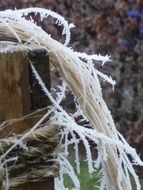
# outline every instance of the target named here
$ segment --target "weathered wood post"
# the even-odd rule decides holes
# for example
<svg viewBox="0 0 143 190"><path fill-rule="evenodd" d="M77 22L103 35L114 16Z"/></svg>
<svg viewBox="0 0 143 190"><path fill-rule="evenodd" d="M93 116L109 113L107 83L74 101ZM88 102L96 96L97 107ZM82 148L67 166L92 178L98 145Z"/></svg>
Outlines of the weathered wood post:
<svg viewBox="0 0 143 190"><path fill-rule="evenodd" d="M48 89L50 89L50 75L48 54L46 49L42 49L38 47L24 46L21 50L21 47L15 43L1 42L0 45L0 124L6 121L2 128L0 130L0 139L7 138L16 134L19 134L28 129L32 127L35 122L40 118L40 116L32 117L27 118L27 119L15 121L19 118L31 113L35 110L40 108L45 107L50 103L48 99L44 95L36 82L30 73L29 60L34 64L37 69L38 67L38 71L42 76L44 81ZM52 176L47 179L43 181L39 182L33 182L27 183L18 188L18 190L54 190L54 177ZM11 123L7 127L7 121Z"/></svg>

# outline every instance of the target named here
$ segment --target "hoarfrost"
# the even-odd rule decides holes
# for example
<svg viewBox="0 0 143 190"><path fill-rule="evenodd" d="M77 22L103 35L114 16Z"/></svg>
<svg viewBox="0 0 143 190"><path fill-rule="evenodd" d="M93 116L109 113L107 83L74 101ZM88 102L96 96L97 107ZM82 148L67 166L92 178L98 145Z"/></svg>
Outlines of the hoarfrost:
<svg viewBox="0 0 143 190"><path fill-rule="evenodd" d="M60 165L60 173L58 178L55 178L55 190L69 190L64 184L64 175L67 174L73 182L74 188L76 190L80 190L80 184L75 171L68 160L69 150L69 145L74 145L75 149L75 160L77 173L80 173L79 142L82 142L86 152L86 161L88 165L88 171L90 175L95 171L101 167L101 175L100 190L108 189L115 190L115 189L122 190L132 190L129 174L132 175L136 184L137 190L141 189L138 177L134 171L133 164L139 165L143 166L143 162L142 162L134 149L130 147L126 141L116 129L110 112L108 109L106 104L103 99L101 86L99 80L99 76L109 83L114 87L115 81L111 78L97 70L94 61L99 61L103 64L108 61L110 61L110 56L92 55L87 55L86 53L74 52L71 48L67 47L71 35L70 30L74 25L69 23L61 16L53 11L40 8L26 8L28 9L16 10L9 10L0 12L0 36L9 41L17 40L17 42L21 45L21 49L25 44L37 44L42 47L46 47L49 54L50 60L54 67L58 69L63 79L63 82L59 92L57 92L57 96L55 99L46 87L40 76L32 63L30 65L33 73L41 88L45 94L53 104L53 106L50 111L43 116L28 132L19 139L0 157L0 160L3 164L7 155L18 145L22 146L23 140L29 136L34 130L38 128L43 121L52 113L49 124L56 125L61 128L60 137L61 149L56 159ZM51 38L51 35L46 33L31 20L26 20L25 17L31 13L40 14L41 20L51 16L56 20L56 24L59 26L63 25L63 30L62 35L66 35L65 44L62 44ZM71 115L62 108L60 104L65 95L67 87L72 91L75 96L76 100L75 102L77 110L74 114ZM92 153L89 140L97 144L98 156L96 159L92 158ZM84 127L76 122L76 116L82 116L84 122L88 121L91 128ZM68 138L69 134L72 138ZM132 159L129 159L129 154Z"/></svg>

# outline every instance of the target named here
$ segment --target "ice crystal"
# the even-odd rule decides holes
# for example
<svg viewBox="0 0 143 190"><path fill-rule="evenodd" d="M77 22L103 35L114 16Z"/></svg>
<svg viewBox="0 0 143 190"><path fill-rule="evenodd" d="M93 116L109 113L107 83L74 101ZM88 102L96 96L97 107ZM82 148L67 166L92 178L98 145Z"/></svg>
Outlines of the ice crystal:
<svg viewBox="0 0 143 190"><path fill-rule="evenodd" d="M143 165L142 162L134 149L130 147L126 141L116 129L110 112L107 107L107 106L102 97L102 91L99 79L99 76L109 83L114 86L116 81L96 69L96 62L99 61L103 64L107 61L111 61L108 55L104 56L98 55L87 55L86 53L74 52L71 48L67 47L71 35L70 30L74 25L69 23L61 16L53 11L39 8L27 8L29 9L15 10L16 11L10 10L0 12L0 36L9 41L15 40L19 43L21 48L23 48L25 44L33 44L46 47L47 48L50 60L53 67L57 68L63 79L62 87L59 87L60 92L57 92L57 96L55 99L46 87L40 76L32 63L30 65L33 73L39 85L47 97L49 98L53 105L50 111L43 116L28 132L19 139L0 157L0 161L3 162L7 155L18 145L22 146L23 140L28 137L31 132L37 129L44 120L52 113L49 124L56 125L61 128L60 137L60 145L61 149L57 156L57 160L60 165L60 170L59 177L55 179L55 190L65 190L69 189L64 184L64 175L67 174L73 182L75 190L80 190L80 184L75 171L68 160L69 150L69 145L74 145L75 153L75 158L77 173L80 173L79 142L82 142L85 148L86 154L86 159L88 166L88 171L90 175L101 166L101 176L100 190L106 189L131 190L131 184L129 174L133 176L138 190L141 189L139 181L132 164ZM26 20L25 17L31 13L40 14L41 20L51 16L55 19L58 26L63 25L63 30L62 34L66 36L65 43L63 44L51 38L51 35L45 32L31 20ZM75 113L71 115L64 110L60 104L65 95L66 88L72 91L75 97L75 103L77 109ZM98 156L96 159L93 158L89 140L97 144ZM83 121L87 122L88 121L90 128L87 128L77 123L75 118L78 116L82 116ZM69 139L69 134L72 139ZM131 159L128 158L130 154Z"/></svg>

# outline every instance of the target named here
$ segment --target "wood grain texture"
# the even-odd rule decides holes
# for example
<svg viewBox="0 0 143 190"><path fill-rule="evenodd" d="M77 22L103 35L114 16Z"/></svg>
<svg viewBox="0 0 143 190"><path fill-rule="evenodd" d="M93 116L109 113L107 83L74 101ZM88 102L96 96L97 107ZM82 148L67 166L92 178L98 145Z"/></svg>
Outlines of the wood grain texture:
<svg viewBox="0 0 143 190"><path fill-rule="evenodd" d="M44 53L40 54L40 49L36 50L33 55L33 50L29 51L23 51L17 48L16 50L15 45L10 47L9 44L4 46L6 50L8 46L8 50L7 52L3 51L2 46L0 46L0 124L6 122L0 130L0 138L6 138L14 135L19 134L32 127L33 125L41 116L37 116L37 114L33 114L31 118L26 119L17 121L16 120L26 115L31 113L37 109L49 105L49 100L45 99L43 93L39 88L37 91L38 84L34 85L35 83L34 78L31 78L30 68L29 65L29 61L32 61L33 65L35 63L39 70L41 75L43 75L47 88L50 89L50 80L49 61L47 53L44 49ZM24 185L20 186L17 190L54 190L54 179L55 178L51 177L45 180L47 181L34 182L30 182ZM44 73L44 70L47 70L48 74L48 78ZM13 52L10 54L9 47L11 48L11 51L13 46ZM16 121L14 122L9 123L9 121ZM41 111L40 114L44 114Z"/></svg>
<svg viewBox="0 0 143 190"><path fill-rule="evenodd" d="M31 105L30 95L29 90L29 68L27 58L26 58L24 53L20 51L16 51L18 52L13 52L12 54L8 53L0 53L0 121L1 123L5 121L18 119L19 118L29 113L30 113ZM20 122L16 122L6 127L0 131L0 138L6 137L11 135L14 133L19 133L29 128L29 122L26 120Z"/></svg>
<svg viewBox="0 0 143 190"><path fill-rule="evenodd" d="M50 86L51 82L50 79L49 60L47 50L43 48L43 49L37 47L33 48L29 47L25 47L24 51L20 50L19 45L6 44L0 45L0 104L0 123L7 121L3 128L0 129L0 138L8 137L12 135L21 133L26 130L30 128L40 119L44 112L37 113L25 119L20 121L15 121L20 118L26 115L31 113L38 109L48 106L50 103L49 99L46 97L31 72L29 64L31 62L33 63L44 81L46 86L50 91ZM3 49L8 49L7 53L4 52ZM10 53L10 49L13 49L13 53ZM8 127L7 125L8 122Z"/></svg>

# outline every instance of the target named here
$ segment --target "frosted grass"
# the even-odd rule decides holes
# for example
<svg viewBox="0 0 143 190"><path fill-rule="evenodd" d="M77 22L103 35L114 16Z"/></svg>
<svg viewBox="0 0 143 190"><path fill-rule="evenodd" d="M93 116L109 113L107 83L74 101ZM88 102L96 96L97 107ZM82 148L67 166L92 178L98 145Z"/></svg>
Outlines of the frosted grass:
<svg viewBox="0 0 143 190"><path fill-rule="evenodd" d="M74 190L80 190L80 184L75 171L68 160L69 151L69 147L72 143L75 148L75 160L77 168L77 173L80 173L79 142L81 141L85 147L86 153L86 159L88 166L89 176L101 166L101 181L99 189L102 190L107 189L116 190L130 190L132 189L129 175L132 175L136 184L136 189L140 190L141 188L138 177L133 167L134 164L143 166L143 162L142 162L134 149L130 147L126 141L116 129L112 116L102 96L102 89L99 81L99 77L111 84L114 89L115 82L114 80L96 69L96 63L94 67L94 62L101 62L102 65L108 61L110 61L110 56L95 55L88 55L85 53L76 52L71 48L67 46L70 40L71 34L70 30L74 25L69 23L60 15L50 10L38 8L26 8L28 9L16 10L9 10L0 12L0 38L6 39L8 41L16 41L21 45L21 49L25 44L39 45L41 47L46 47L48 51L51 63L60 73L63 79L62 87L58 88L62 91L57 93L57 97L54 99L52 95L48 90L32 63L30 65L33 73L40 86L43 91L53 104L53 106L49 112L44 115L42 119L37 122L33 127L0 157L0 161L4 164L4 160L9 153L13 150L15 146L20 145L22 146L23 140L29 136L32 132L37 129L43 120L48 117L50 113L53 113L48 124L58 125L61 129L60 136L61 149L57 156L57 160L60 165L60 169L59 178L55 178L55 190L65 190L69 189L64 184L64 175L67 174L73 182L74 186ZM65 37L65 43L63 44L53 39L50 34L45 32L31 20L26 20L25 17L31 12L35 14L39 14L42 20L47 18L50 16L55 19L55 23L59 26L63 26L63 31L62 33ZM67 113L61 106L60 103L65 96L65 93L67 88L72 91L75 97L75 102L77 109L76 113L72 114ZM97 159L93 160L89 140L90 140L97 144L98 155ZM76 116L82 116L83 121L88 121L91 128L86 128L80 125L76 121ZM69 134L72 138L69 140ZM129 159L129 154L132 159Z"/></svg>

